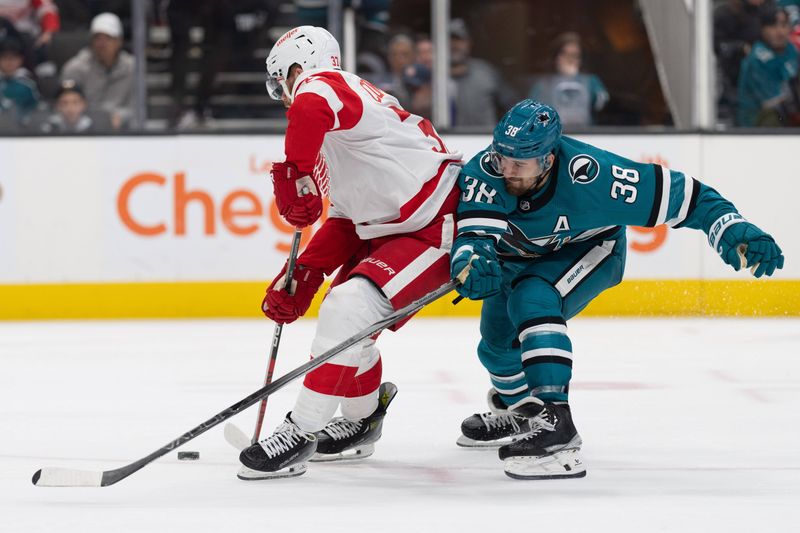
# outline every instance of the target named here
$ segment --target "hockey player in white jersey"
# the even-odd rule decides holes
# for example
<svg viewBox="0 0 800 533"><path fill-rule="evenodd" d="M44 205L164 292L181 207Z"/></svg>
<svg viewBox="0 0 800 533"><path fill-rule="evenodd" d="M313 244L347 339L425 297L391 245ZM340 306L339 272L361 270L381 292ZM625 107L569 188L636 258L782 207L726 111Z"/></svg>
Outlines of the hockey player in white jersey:
<svg viewBox="0 0 800 533"><path fill-rule="evenodd" d="M273 164L272 177L278 211L290 223L300 228L314 223L322 212L322 196L327 194L331 202L328 217L297 260L290 292L284 286L285 265L268 289L261 308L269 319L288 324L304 314L325 277L341 266L321 306L316 333L310 348L312 358L450 280L449 254L454 234L453 214L458 203L457 181L462 154L448 151L429 121L404 110L395 98L353 74L341 70L338 42L323 28L304 26L287 31L277 42L267 58L269 96L282 100L287 108L288 124L285 141L285 162ZM307 461L369 456L381 432L383 416L397 389L390 383L381 383L381 360L374 338L360 342L306 376L294 408L273 434L241 452L240 479L258 479L295 476L305 472ZM333 419L339 405L343 416Z"/></svg>

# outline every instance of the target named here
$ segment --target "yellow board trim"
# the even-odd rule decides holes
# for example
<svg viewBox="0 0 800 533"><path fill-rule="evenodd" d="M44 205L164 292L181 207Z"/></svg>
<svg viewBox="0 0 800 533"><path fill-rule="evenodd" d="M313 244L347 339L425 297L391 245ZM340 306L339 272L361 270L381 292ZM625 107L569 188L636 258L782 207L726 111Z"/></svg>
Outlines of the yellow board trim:
<svg viewBox="0 0 800 533"><path fill-rule="evenodd" d="M259 306L266 285L262 282L198 282L194 283L145 283L0 285L0 320L154 318L260 317ZM707 281L691 280L629 280L603 293L584 310L580 315L597 316L800 316L800 280ZM480 302L465 300L455 306L451 304L454 294L429 305L419 315L436 317L479 316ZM307 316L316 316L324 290L319 292Z"/></svg>

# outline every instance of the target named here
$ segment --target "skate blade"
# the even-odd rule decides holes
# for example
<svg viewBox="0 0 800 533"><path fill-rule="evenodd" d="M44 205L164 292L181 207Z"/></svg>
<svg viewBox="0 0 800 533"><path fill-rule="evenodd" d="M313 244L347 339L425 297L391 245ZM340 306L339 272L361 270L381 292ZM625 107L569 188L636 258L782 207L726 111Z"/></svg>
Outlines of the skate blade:
<svg viewBox="0 0 800 533"><path fill-rule="evenodd" d="M302 475L307 471L307 467L305 463L291 466L275 472L264 472L251 469L245 466L241 467L236 476L241 480L250 481L295 477Z"/></svg>
<svg viewBox="0 0 800 533"><path fill-rule="evenodd" d="M457 439L456 443L459 447L477 449L495 449L505 445L510 444L525 437L528 433L517 435L506 438L487 441L474 440L462 435Z"/></svg>
<svg viewBox="0 0 800 533"><path fill-rule="evenodd" d="M326 462L349 461L363 459L373 455L375 447L374 444L366 444L368 445L359 446L345 451L341 453L329 454L316 453L308 460L311 462Z"/></svg>
<svg viewBox="0 0 800 533"><path fill-rule="evenodd" d="M581 458L579 448L558 451L548 456L528 457L512 457L504 460L504 470L507 476L515 479L526 480L536 480L578 478L586 476L586 468Z"/></svg>

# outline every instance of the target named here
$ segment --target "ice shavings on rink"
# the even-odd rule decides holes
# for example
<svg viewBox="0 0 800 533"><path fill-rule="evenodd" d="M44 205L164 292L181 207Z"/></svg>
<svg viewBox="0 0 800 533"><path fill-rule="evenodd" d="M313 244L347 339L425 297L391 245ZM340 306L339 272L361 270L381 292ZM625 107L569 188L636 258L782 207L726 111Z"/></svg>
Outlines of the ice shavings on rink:
<svg viewBox="0 0 800 533"><path fill-rule="evenodd" d="M586 479L523 483L506 478L495 452L459 449L455 444L461 419L483 409L489 383L473 352L478 338L477 320L424 320L381 337L385 378L396 383L400 392L390 409L375 455L357 464L312 464L300 478L262 482L237 481L237 452L224 441L221 424L180 449L200 451L199 462L179 462L173 452L110 488L39 488L30 483L32 473L43 466L100 470L120 467L147 454L261 386L272 330L269 321L0 322L0 532L310 531L507 531L525 529L550 532L627 531L800 531L800 359L800 322L796 320L677 319L671 320L576 319L569 324L576 357L571 398L576 425L583 438ZM306 362L314 321L301 321L285 328L275 376ZM297 383L269 399L265 436L292 407ZM232 421L249 433L257 411L252 408Z"/></svg>

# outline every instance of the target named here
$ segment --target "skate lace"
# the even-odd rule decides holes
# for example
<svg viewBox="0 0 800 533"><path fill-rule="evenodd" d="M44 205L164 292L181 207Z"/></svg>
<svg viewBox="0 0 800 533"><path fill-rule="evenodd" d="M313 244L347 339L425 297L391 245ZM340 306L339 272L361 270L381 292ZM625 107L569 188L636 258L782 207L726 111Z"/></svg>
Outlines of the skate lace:
<svg viewBox="0 0 800 533"><path fill-rule="evenodd" d="M496 428L501 428L505 426L511 425L517 432L521 431L515 416L511 414L500 414L489 412L479 414L483 422L489 430Z"/></svg>
<svg viewBox="0 0 800 533"><path fill-rule="evenodd" d="M353 422L344 418L340 418L329 423L323 430L330 435L335 440L341 440L353 436L362 428L362 421Z"/></svg>
<svg viewBox="0 0 800 533"><path fill-rule="evenodd" d="M545 431L555 431L558 420L556 415L547 411L545 413L530 420L531 431L525 438L524 440L528 440L535 437Z"/></svg>
<svg viewBox="0 0 800 533"><path fill-rule="evenodd" d="M284 421L275 431L273 435L263 440L259 443L270 458L287 451L296 444L303 438L303 433L292 423L288 421Z"/></svg>

